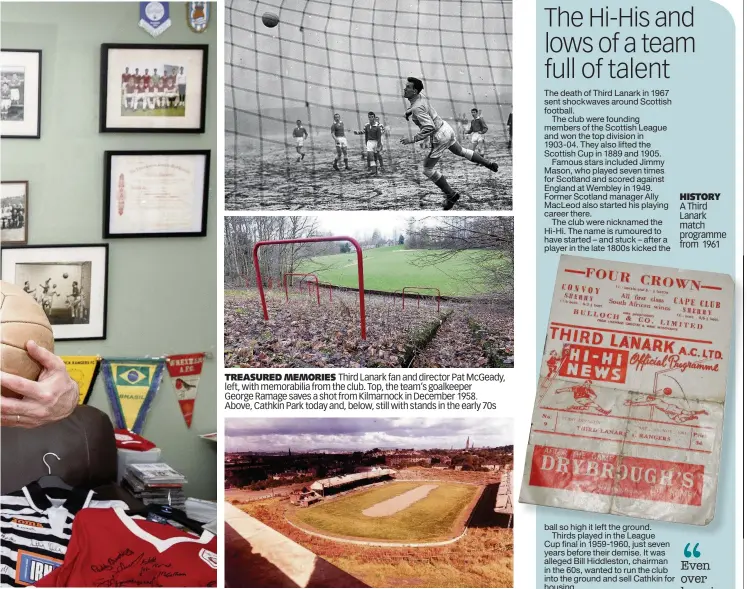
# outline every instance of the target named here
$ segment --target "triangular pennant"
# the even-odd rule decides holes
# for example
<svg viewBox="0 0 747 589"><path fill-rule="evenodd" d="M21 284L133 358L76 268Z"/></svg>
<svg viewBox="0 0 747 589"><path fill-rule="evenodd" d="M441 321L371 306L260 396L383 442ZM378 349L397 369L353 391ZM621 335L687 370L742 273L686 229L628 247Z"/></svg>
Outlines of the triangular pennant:
<svg viewBox="0 0 747 589"><path fill-rule="evenodd" d="M148 1L146 2L140 2L140 20L138 25L154 37L158 36L171 26L171 22L169 15L169 2Z"/></svg>
<svg viewBox="0 0 747 589"><path fill-rule="evenodd" d="M102 367L107 393L113 410L115 427L121 429L125 429L141 435L147 413L160 385L164 364L163 359L141 358L103 359Z"/></svg>
<svg viewBox="0 0 747 589"><path fill-rule="evenodd" d="M94 384L99 371L100 356L61 356L66 366L67 371L70 377L78 384L79 390L79 399L78 404L82 405L88 402Z"/></svg>
<svg viewBox="0 0 747 589"><path fill-rule="evenodd" d="M194 354L172 355L167 357L166 362L169 374L187 427L191 427L195 401L197 394L198 385L205 355L204 353L192 353Z"/></svg>

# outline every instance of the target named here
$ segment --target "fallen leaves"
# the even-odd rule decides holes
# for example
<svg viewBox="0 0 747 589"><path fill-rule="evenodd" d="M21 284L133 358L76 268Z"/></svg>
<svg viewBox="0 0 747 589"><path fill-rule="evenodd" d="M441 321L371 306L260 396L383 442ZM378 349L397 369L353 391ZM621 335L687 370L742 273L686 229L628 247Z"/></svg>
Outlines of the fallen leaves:
<svg viewBox="0 0 747 589"><path fill-rule="evenodd" d="M485 367L491 365L492 349L513 350L513 313L492 305L463 303L442 303L440 315L435 304L423 301L420 308L412 305L403 310L397 297L366 294L367 340L361 340L357 292L336 291L333 302L325 301L318 306L316 299L296 292L287 303L283 292L266 292L269 320L264 321L257 290L226 292L224 318L226 367L253 368L314 367L400 367L405 364L421 367ZM474 332L473 325L479 325L478 331Z"/></svg>

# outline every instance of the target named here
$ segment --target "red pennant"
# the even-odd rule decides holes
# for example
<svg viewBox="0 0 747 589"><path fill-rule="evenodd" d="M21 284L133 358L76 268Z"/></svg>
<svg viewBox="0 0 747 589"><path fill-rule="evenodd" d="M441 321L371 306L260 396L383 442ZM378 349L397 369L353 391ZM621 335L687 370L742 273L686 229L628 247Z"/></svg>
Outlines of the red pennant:
<svg viewBox="0 0 747 589"><path fill-rule="evenodd" d="M191 427L192 419L199 380L204 360L205 353L196 353L192 354L174 355L166 357L166 364L187 427Z"/></svg>

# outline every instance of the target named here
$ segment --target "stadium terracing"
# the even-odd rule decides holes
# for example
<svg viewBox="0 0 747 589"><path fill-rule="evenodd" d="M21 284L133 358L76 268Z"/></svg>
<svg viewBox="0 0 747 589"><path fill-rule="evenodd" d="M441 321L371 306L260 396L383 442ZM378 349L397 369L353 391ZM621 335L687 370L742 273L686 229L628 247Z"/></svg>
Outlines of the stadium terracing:
<svg viewBox="0 0 747 589"><path fill-rule="evenodd" d="M513 483L513 471L507 471L503 473L496 497L495 512L498 513L513 515L513 501L512 497ZM508 522L511 522L512 517L510 517Z"/></svg>
<svg viewBox="0 0 747 589"><path fill-rule="evenodd" d="M380 482L394 478L397 471L393 469L383 468L373 468L372 470L358 473L318 480L311 485L310 489L324 496L341 492L365 485Z"/></svg>

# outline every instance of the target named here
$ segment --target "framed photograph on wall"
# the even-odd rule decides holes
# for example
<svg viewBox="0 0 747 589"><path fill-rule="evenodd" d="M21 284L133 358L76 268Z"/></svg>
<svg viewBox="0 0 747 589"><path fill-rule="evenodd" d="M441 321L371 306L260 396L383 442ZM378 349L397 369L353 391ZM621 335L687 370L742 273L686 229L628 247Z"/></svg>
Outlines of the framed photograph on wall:
<svg viewBox="0 0 747 589"><path fill-rule="evenodd" d="M40 138L41 102L41 78L42 54L41 50L12 49L1 49L0 54L0 138Z"/></svg>
<svg viewBox="0 0 747 589"><path fill-rule="evenodd" d="M108 275L108 244L90 245L54 245L11 247L3 248L0 254L0 264L3 280L20 286L38 301L44 310L53 328L55 340L94 340L106 338L106 326Z"/></svg>
<svg viewBox="0 0 747 589"><path fill-rule="evenodd" d="M101 52L100 132L204 133L205 129L208 45L192 45L102 44Z"/></svg>
<svg viewBox="0 0 747 589"><path fill-rule="evenodd" d="M0 186L0 210L1 216L0 245L4 246L26 244L28 237L28 181L1 181Z"/></svg>
<svg viewBox="0 0 747 589"><path fill-rule="evenodd" d="M174 237L205 236L207 228L210 158L210 150L181 150L177 151L105 151L104 221L103 238L128 237Z"/></svg>

